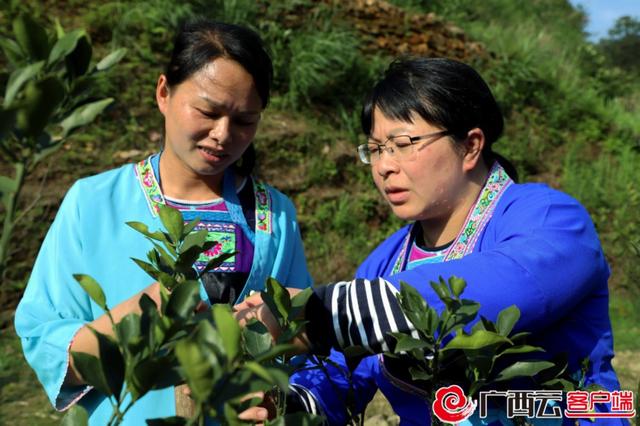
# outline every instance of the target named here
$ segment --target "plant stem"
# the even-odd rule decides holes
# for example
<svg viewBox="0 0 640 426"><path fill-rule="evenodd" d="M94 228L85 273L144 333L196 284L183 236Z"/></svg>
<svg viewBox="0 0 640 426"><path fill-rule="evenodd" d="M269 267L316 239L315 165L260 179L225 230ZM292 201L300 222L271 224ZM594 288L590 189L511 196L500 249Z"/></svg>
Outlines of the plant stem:
<svg viewBox="0 0 640 426"><path fill-rule="evenodd" d="M18 199L24 182L26 167L25 162L14 163L15 172L15 176L14 180L16 183L15 191L10 193L6 199L5 212L2 234L0 238L0 280L3 280L8 258L8 253L10 238L13 230L15 214L17 210Z"/></svg>

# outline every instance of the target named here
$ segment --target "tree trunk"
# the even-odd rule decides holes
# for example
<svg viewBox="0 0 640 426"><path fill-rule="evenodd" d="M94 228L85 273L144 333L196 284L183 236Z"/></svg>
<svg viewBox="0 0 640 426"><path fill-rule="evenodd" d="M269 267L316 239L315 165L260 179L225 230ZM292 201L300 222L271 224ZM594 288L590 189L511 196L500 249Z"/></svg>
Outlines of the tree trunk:
<svg viewBox="0 0 640 426"><path fill-rule="evenodd" d="M183 391L189 387L185 384L174 387L175 394L176 414L178 416L190 419L194 416L196 410L195 403L193 399Z"/></svg>

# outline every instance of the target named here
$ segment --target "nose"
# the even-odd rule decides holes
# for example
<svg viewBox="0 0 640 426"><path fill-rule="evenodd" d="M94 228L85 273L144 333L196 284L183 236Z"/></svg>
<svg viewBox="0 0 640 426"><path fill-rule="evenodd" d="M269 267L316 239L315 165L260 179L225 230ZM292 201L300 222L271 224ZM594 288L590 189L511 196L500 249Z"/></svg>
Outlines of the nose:
<svg viewBox="0 0 640 426"><path fill-rule="evenodd" d="M384 178L393 173L397 173L399 169L399 164L393 154L393 150L388 147L384 147L380 152L378 160L373 163L374 171Z"/></svg>
<svg viewBox="0 0 640 426"><path fill-rule="evenodd" d="M209 138L216 141L218 144L222 144L228 141L231 134L230 129L231 123L229 117L221 117L214 121L211 128L209 132Z"/></svg>

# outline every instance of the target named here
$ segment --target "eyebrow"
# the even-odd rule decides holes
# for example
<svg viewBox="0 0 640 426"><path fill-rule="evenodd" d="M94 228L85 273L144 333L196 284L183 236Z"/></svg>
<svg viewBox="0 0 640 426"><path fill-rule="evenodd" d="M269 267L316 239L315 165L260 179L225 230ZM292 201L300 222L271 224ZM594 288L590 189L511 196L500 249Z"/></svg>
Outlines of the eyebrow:
<svg viewBox="0 0 640 426"><path fill-rule="evenodd" d="M222 103L216 101L206 96L200 94L199 98L205 101L210 107L220 109L226 110L228 109L226 105ZM262 110L248 110L246 111L238 111L238 114L243 115L257 115L261 114Z"/></svg>

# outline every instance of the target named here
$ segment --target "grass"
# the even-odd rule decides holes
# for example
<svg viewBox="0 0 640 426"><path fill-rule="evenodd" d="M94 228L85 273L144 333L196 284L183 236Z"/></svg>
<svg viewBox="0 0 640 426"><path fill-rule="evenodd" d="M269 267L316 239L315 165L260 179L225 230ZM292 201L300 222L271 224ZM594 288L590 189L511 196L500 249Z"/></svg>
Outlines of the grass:
<svg viewBox="0 0 640 426"><path fill-rule="evenodd" d="M34 373L27 365L22 354L19 340L11 327L0 331L0 424L22 426L41 426L58 425L62 416L51 407Z"/></svg>
<svg viewBox="0 0 640 426"><path fill-rule="evenodd" d="M640 365L638 361L640 358L640 308L637 297L624 297L620 295L613 295L610 300L610 314L612 322L615 350L616 356L613 361L614 365L623 389L637 391L640 385Z"/></svg>

